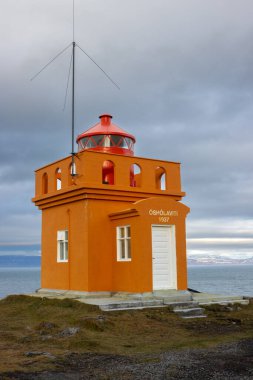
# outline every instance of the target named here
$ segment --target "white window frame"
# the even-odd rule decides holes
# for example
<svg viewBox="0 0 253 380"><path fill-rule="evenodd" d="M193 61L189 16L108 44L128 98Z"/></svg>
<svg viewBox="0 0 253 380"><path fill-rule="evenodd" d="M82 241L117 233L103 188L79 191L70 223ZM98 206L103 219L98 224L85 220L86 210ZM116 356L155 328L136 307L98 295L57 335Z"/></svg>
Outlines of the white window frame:
<svg viewBox="0 0 253 380"><path fill-rule="evenodd" d="M57 262L61 263L62 262L68 262L68 253L69 249L68 238L68 230L58 230L57 233ZM63 251L60 250L63 249Z"/></svg>
<svg viewBox="0 0 253 380"><path fill-rule="evenodd" d="M132 260L131 251L131 226L129 225L125 225L121 226L117 226L116 229L117 249L117 261L130 261ZM122 238L120 231L123 229L124 233ZM124 254L122 251L122 243L124 248Z"/></svg>
<svg viewBox="0 0 253 380"><path fill-rule="evenodd" d="M62 189L62 172L60 168L58 168L56 172L56 189L57 191ZM58 177L59 175L59 179Z"/></svg>

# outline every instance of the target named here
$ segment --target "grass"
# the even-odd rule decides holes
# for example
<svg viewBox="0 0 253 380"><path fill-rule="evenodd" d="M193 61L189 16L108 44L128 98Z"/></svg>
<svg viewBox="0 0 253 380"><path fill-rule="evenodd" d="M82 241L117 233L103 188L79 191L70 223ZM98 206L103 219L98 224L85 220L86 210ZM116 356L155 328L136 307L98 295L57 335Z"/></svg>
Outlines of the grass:
<svg viewBox="0 0 253 380"><path fill-rule="evenodd" d="M213 305L205 308L209 318L184 320L175 315L169 308L159 308L139 310L108 312L102 312L98 307L84 304L74 300L67 299L61 300L31 297L27 296L10 296L0 301L0 313L1 317L0 330L0 347L1 353L0 372L13 371L22 371L50 369L56 368L56 362L64 359L65 355L72 352L81 353L103 353L119 355L131 355L156 353L176 349L214 346L221 343L253 337L253 301L247 306L236 305L224 306ZM71 335L72 327L78 328L77 332Z"/></svg>

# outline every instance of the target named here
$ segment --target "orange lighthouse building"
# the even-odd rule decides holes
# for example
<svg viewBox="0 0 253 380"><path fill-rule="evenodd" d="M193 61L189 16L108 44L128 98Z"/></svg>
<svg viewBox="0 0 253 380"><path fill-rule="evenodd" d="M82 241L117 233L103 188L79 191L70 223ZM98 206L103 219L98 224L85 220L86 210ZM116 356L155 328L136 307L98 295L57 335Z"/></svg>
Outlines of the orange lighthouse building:
<svg viewBox="0 0 253 380"><path fill-rule="evenodd" d="M36 170L36 182L34 202L42 211L42 254L41 285L42 289L81 291L82 292L120 292L141 293L172 289L187 290L187 277L185 221L189 208L180 202L185 193L181 191L180 164L177 163L134 156L135 137L131 135L112 123L112 115L101 115L99 123L77 137L78 149L75 160L77 175L71 177L71 156L67 157Z"/></svg>

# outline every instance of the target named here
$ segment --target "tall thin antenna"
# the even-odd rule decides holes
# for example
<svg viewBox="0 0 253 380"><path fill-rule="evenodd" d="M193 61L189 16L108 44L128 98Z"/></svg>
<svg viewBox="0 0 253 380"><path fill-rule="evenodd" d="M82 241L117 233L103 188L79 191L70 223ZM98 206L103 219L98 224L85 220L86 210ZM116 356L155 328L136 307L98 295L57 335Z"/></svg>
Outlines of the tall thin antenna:
<svg viewBox="0 0 253 380"><path fill-rule="evenodd" d="M74 0L73 0L73 4L72 15L73 16L72 23L73 32L72 51L72 114L71 143L72 144L71 149L71 168L70 173L72 177L72 178L76 175L78 174L76 173L75 156L74 138L75 132L75 47L76 45L74 40L75 34L75 4Z"/></svg>
<svg viewBox="0 0 253 380"><path fill-rule="evenodd" d="M75 48L77 47L96 65L111 82L116 88L121 89L106 72L98 65L96 61L75 42L75 0L73 0L72 5L72 27L73 41L65 48L60 52L52 59L36 74L30 79L33 80L45 69L64 52L72 45L72 53L70 62L69 71L65 96L64 103L64 110L66 103L67 95L69 84L69 80L71 69L71 63L72 65L72 112L71 135L71 168L70 173L72 177L77 176L75 161L75 146L74 142L75 134Z"/></svg>
<svg viewBox="0 0 253 380"><path fill-rule="evenodd" d="M73 28L73 42L75 39L75 0L73 0L73 24L72 22L73 26L72 24Z"/></svg>
<svg viewBox="0 0 253 380"><path fill-rule="evenodd" d="M74 146L74 140L75 120L75 47L76 45L74 41L72 43L72 149L71 153L72 157L71 171L71 175L72 177L76 175L75 155Z"/></svg>

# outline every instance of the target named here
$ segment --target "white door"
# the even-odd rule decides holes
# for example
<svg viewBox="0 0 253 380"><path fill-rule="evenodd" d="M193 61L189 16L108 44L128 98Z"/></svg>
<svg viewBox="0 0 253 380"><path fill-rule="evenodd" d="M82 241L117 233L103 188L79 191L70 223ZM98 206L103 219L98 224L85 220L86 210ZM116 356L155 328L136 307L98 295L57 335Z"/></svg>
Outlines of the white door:
<svg viewBox="0 0 253 380"><path fill-rule="evenodd" d="M153 275L153 290L166 289L177 289L176 259L175 234L175 226L171 225L153 225L152 228L152 253Z"/></svg>

